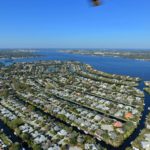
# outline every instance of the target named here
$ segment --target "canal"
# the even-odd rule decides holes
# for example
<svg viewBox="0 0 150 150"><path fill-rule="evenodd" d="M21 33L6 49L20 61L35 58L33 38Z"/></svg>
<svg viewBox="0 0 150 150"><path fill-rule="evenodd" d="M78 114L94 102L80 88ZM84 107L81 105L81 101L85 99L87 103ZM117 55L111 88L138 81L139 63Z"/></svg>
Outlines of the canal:
<svg viewBox="0 0 150 150"><path fill-rule="evenodd" d="M21 146L22 150L23 148L29 150L30 150L32 149L28 147L27 143L23 142L21 138L20 138L14 134L13 130L11 130L8 126L4 124L2 120L0 118L0 130L2 130L3 131L6 136L7 134L7 138L8 136L9 138L13 143L18 142Z"/></svg>

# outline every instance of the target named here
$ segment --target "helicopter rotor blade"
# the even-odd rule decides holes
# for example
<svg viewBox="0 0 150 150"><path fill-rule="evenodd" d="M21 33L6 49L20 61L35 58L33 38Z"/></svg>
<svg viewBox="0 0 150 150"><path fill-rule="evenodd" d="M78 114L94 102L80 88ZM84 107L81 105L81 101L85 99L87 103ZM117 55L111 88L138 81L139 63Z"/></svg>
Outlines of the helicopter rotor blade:
<svg viewBox="0 0 150 150"><path fill-rule="evenodd" d="M94 6L98 6L101 5L101 0L92 0L92 2Z"/></svg>

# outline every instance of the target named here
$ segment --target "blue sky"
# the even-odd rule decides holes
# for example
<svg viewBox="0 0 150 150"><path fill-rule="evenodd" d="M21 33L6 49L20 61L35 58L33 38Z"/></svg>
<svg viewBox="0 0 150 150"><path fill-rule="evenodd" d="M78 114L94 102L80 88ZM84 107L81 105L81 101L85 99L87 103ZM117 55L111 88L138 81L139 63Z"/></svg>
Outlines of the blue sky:
<svg viewBox="0 0 150 150"><path fill-rule="evenodd" d="M68 48L150 48L150 0L103 0L103 5L99 7L92 7L89 0L0 0L0 48Z"/></svg>

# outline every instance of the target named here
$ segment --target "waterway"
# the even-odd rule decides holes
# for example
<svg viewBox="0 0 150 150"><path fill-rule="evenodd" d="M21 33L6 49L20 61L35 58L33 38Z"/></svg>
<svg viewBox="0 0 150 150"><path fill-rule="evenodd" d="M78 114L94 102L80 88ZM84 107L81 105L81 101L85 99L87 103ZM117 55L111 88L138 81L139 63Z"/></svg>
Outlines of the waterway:
<svg viewBox="0 0 150 150"><path fill-rule="evenodd" d="M20 138L14 134L13 130L12 130L6 125L1 121L3 120L0 120L0 130L2 130L5 134L6 135L7 135L12 142L15 143L15 142L20 143L21 148L24 149L30 150L32 149L28 147L27 143L24 143L21 138Z"/></svg>
<svg viewBox="0 0 150 150"><path fill-rule="evenodd" d="M110 57L103 57L93 56L83 55L73 54L61 53L56 49L41 49L37 51L37 53L45 55L42 57L30 58L14 59L16 60L5 61L5 59L0 60L0 62L2 62L8 65L14 62L32 62L42 60L63 60L67 61L68 60L79 61L83 63L86 63L91 65L96 69L104 71L110 73L125 75L128 75L134 77L140 77L142 80L139 86L140 89L143 90L144 84L144 82L142 81L150 80L150 62L146 61L135 60L131 59L120 58ZM144 128L145 124L145 119L148 113L149 112L148 107L150 107L150 97L146 92L145 95L145 102L144 111L143 113L137 129L134 132L123 144L123 145L118 148L112 148L111 146L107 145L103 142L101 142L102 145L110 150L123 150L127 147L131 145L129 144L139 135L140 131ZM1 127L1 123L0 125Z"/></svg>

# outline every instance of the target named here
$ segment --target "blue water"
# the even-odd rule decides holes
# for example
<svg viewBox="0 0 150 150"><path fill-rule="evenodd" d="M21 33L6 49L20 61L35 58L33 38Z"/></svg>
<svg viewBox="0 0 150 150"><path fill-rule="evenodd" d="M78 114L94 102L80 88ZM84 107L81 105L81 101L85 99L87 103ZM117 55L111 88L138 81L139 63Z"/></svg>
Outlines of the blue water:
<svg viewBox="0 0 150 150"><path fill-rule="evenodd" d="M150 62L146 61L135 60L131 59L120 58L110 57L104 57L92 56L75 54L71 54L61 53L56 50L40 50L36 53L42 54L45 56L43 57L37 58L33 58L17 59L13 61L16 62L27 62L41 60L76 60L81 62L90 64L91 65L97 69L112 73L128 75L133 76L138 76L145 80L150 80ZM4 62L6 61L4 60L0 60L0 62ZM7 63L9 63L10 62L5 62Z"/></svg>
<svg viewBox="0 0 150 150"><path fill-rule="evenodd" d="M131 59L120 58L110 57L105 57L91 56L85 55L71 54L61 53L56 50L42 50L42 49L37 52L39 54L45 55L43 57L19 59L14 60L13 62L31 62L41 60L65 60L65 61L69 60L73 60L78 61L92 65L95 69L101 70L110 73L112 73L124 75L128 75L134 77L139 77L143 80L142 81L139 86L140 89L142 90L144 86L143 81L150 80L150 62L146 61L135 60ZM144 128L144 126L145 118L148 113L148 107L150 107L150 97L146 92L145 95L145 106L142 118L138 127L129 139L127 139L124 143L119 149L122 150L126 148L128 146L130 146L131 141L132 141L137 137L140 132L140 130ZM0 60L0 62L5 62L3 63L8 64L13 63L4 60ZM110 149L110 147L104 144L106 147Z"/></svg>

